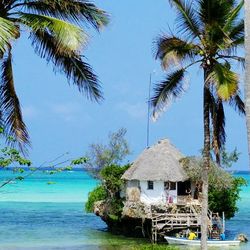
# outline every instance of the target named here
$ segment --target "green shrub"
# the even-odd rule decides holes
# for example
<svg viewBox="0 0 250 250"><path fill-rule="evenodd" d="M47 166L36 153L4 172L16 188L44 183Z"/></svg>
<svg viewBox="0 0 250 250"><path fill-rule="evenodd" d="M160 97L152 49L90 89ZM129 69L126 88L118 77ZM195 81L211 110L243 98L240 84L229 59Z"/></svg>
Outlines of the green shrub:
<svg viewBox="0 0 250 250"><path fill-rule="evenodd" d="M226 189L219 190L215 187L211 186L210 185L208 194L209 196L208 201L209 199L209 206L210 210L217 212L221 215L223 211L224 213L225 211L225 218L228 219L232 218L238 210L237 206L237 202L240 198L239 192L240 194L241 187L247 184L245 179L241 177L236 177L238 178L233 178L233 182L231 186Z"/></svg>
<svg viewBox="0 0 250 250"><path fill-rule="evenodd" d="M88 200L85 205L86 212L93 212L93 206L96 201L105 200L105 204L108 212L108 216L111 220L116 221L120 220L123 208L123 200L120 196L120 191L124 183L121 177L125 171L129 168L129 165L121 166L113 164L103 168L100 172L101 185L96 188L91 192L89 193Z"/></svg>
<svg viewBox="0 0 250 250"><path fill-rule="evenodd" d="M104 167L100 172L101 180L102 178L103 185L108 192L110 198L117 197L119 198L119 193L124 182L121 178L121 177L125 171L129 168L130 165L121 166L117 165L111 165Z"/></svg>
<svg viewBox="0 0 250 250"><path fill-rule="evenodd" d="M88 194L88 199L85 205L85 210L88 212L93 212L94 207L94 203L97 201L104 200L107 198L107 192L103 186L99 186L97 187L92 191Z"/></svg>

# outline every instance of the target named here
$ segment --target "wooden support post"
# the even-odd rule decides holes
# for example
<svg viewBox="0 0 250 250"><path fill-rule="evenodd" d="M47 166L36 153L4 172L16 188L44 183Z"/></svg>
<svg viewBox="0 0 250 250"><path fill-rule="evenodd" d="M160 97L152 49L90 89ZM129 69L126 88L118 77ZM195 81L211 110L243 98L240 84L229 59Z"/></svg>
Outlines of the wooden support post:
<svg viewBox="0 0 250 250"><path fill-rule="evenodd" d="M190 217L188 215L187 220L187 224L189 228L190 226Z"/></svg>
<svg viewBox="0 0 250 250"><path fill-rule="evenodd" d="M222 233L225 233L225 214L226 213L222 212Z"/></svg>

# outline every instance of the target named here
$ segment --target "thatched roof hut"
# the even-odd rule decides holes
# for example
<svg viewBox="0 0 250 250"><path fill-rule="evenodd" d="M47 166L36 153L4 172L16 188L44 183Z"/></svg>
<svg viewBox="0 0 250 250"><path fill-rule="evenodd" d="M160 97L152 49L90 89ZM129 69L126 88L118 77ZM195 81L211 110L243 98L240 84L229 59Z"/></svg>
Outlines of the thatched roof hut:
<svg viewBox="0 0 250 250"><path fill-rule="evenodd" d="M170 143L170 141L166 139L163 139L151 147L144 150L134 162L130 168L123 174L122 179L129 181L133 180L148 181L146 180L157 181L183 182L189 179L180 162L180 159L184 157L178 149Z"/></svg>

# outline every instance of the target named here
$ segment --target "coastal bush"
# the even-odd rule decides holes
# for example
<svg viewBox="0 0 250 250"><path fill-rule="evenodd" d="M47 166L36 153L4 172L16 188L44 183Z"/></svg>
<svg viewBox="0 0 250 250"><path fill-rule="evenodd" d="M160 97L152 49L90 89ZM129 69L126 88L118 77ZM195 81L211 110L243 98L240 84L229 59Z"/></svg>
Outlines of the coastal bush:
<svg viewBox="0 0 250 250"><path fill-rule="evenodd" d="M99 179L100 177L101 182L100 186L99 186L89 193L87 201L85 205L85 210L88 212L93 212L94 207L94 203L98 201L105 200L105 204L108 218L113 221L118 221L120 220L123 208L123 198L120 197L120 192L123 188L124 182L121 178L124 172L128 169L130 165L121 166L113 164L103 168L100 172Z"/></svg>
<svg viewBox="0 0 250 250"><path fill-rule="evenodd" d="M209 206L210 210L218 212L221 215L223 211L225 214L225 218L228 219L232 218L238 210L237 203L237 202L240 198L239 194L242 186L247 185L247 183L245 179L241 177L235 177L232 184L230 188L219 190L215 188L217 187L210 186L208 196L209 194Z"/></svg>
<svg viewBox="0 0 250 250"><path fill-rule="evenodd" d="M119 198L119 194L123 184L124 184L124 182L121 178L121 177L123 174L130 166L129 164L124 166L121 166L112 164L103 168L100 172L100 176L102 181L102 185L104 186L108 193L110 198L117 197Z"/></svg>
<svg viewBox="0 0 250 250"><path fill-rule="evenodd" d="M221 216L224 211L226 219L232 218L238 210L237 206L237 202L240 198L239 194L242 186L247 184L244 178L240 177L235 177L233 176L223 168L218 166L216 163L212 162L210 164L209 176L209 180L208 201L209 209L214 212L218 212ZM180 160L183 165L188 175L191 180L201 185L201 179L203 168L203 162L201 158L195 157L187 157ZM223 157L224 167L232 167L231 163L238 160L238 154L235 150L232 154L223 153Z"/></svg>
<svg viewBox="0 0 250 250"><path fill-rule="evenodd" d="M101 200L105 200L107 197L107 192L103 186L101 185L99 186L97 186L93 191L89 192L88 197L88 199L86 203L85 204L85 208L86 212L93 212L94 208L94 203Z"/></svg>

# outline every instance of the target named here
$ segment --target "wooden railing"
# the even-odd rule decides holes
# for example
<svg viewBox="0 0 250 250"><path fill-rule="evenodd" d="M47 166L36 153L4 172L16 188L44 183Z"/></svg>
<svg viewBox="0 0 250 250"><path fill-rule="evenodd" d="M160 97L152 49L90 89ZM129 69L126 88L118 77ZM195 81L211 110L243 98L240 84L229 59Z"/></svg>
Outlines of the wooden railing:
<svg viewBox="0 0 250 250"><path fill-rule="evenodd" d="M185 206L186 212L180 212L177 208L176 212L154 213L152 213L152 239L155 243L157 240L157 234L164 234L173 230L178 229L184 229L189 227L192 228L199 228L201 225L201 206L199 205L190 204L187 206ZM223 228L223 223L222 225L221 218L217 215L219 214L212 213L209 209L208 214L209 226L211 228L215 219L215 214L216 216L216 221L220 228Z"/></svg>

